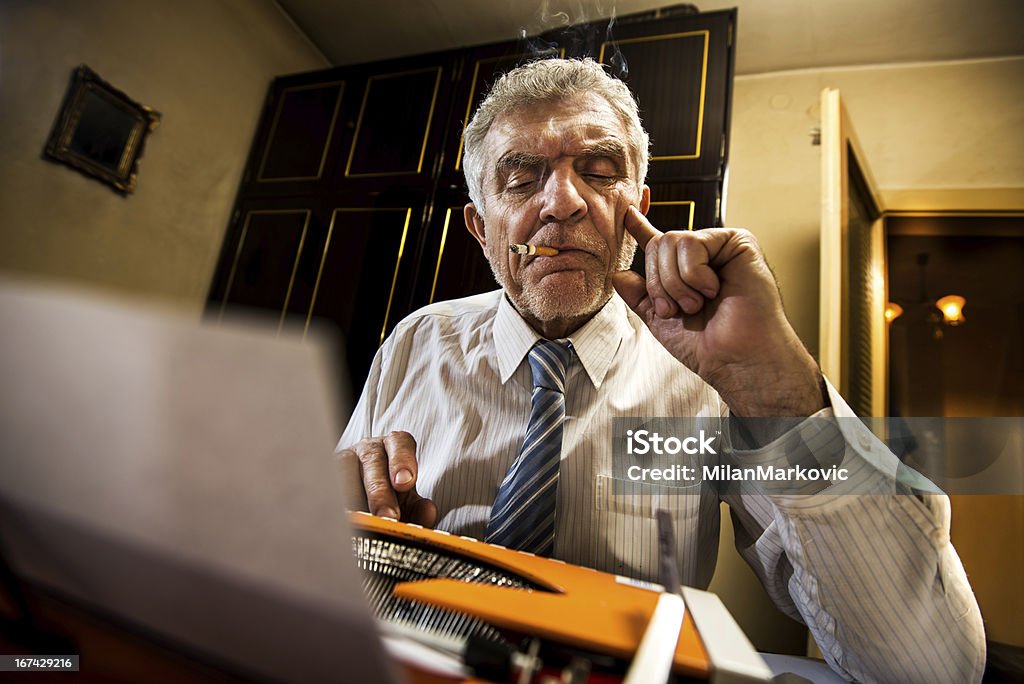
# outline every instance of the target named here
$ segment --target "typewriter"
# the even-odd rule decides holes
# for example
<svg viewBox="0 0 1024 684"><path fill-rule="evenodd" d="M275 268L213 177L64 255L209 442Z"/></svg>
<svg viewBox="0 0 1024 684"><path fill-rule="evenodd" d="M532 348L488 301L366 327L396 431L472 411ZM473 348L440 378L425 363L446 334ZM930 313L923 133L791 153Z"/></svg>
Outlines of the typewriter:
<svg viewBox="0 0 1024 684"><path fill-rule="evenodd" d="M363 513L352 513L353 548L367 597L385 635L399 635L444 652L465 665L463 674L495 681L534 682L617 682L625 679L665 588L659 585L634 580L461 537ZM684 588L686 612L671 656L671 681L766 681L768 670L714 594Z"/></svg>

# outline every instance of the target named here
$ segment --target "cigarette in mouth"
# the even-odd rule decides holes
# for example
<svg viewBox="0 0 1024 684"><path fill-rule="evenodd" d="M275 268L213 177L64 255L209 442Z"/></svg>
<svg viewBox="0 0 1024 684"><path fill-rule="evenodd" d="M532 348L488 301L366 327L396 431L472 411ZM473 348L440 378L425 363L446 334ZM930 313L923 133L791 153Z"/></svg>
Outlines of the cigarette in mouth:
<svg viewBox="0 0 1024 684"><path fill-rule="evenodd" d="M525 244L511 244L509 247L511 253L523 255L556 256L559 252L559 250L551 247Z"/></svg>

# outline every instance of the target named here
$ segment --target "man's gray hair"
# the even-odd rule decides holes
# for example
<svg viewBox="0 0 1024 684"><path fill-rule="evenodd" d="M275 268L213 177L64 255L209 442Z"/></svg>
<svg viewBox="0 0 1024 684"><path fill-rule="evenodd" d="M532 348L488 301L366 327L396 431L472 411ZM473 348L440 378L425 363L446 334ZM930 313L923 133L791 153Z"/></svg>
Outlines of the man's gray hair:
<svg viewBox="0 0 1024 684"><path fill-rule="evenodd" d="M470 197L480 213L484 213L483 172L484 156L483 141L498 115L534 104L560 101L578 94L593 93L605 98L622 121L638 174L637 185L642 185L648 170L649 138L640 121L638 106L632 94L624 83L605 72L602 66L588 57L582 60L548 59L533 62L516 68L503 75L493 86L464 130L464 155L463 166Z"/></svg>

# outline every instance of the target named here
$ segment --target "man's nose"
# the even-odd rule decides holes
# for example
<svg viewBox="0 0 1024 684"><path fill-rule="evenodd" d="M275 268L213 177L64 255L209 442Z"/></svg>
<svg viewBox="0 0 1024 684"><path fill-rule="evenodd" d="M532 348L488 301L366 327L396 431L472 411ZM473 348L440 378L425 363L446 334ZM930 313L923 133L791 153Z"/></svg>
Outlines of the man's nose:
<svg viewBox="0 0 1024 684"><path fill-rule="evenodd" d="M588 210L586 202L580 193L576 183L581 181L574 172L567 170L556 170L547 177L544 187L540 220L546 223L554 222L577 221L587 214Z"/></svg>

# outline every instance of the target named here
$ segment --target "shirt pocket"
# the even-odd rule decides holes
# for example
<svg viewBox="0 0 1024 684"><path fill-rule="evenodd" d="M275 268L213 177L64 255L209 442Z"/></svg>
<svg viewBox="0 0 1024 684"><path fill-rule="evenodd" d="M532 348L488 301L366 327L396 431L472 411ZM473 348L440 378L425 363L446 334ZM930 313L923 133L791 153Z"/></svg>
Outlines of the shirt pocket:
<svg viewBox="0 0 1024 684"><path fill-rule="evenodd" d="M653 483L616 478L606 475L598 475L596 480L595 503L597 510L642 518L654 518L659 509L668 510L676 520L697 514L701 490L701 483L679 484Z"/></svg>

